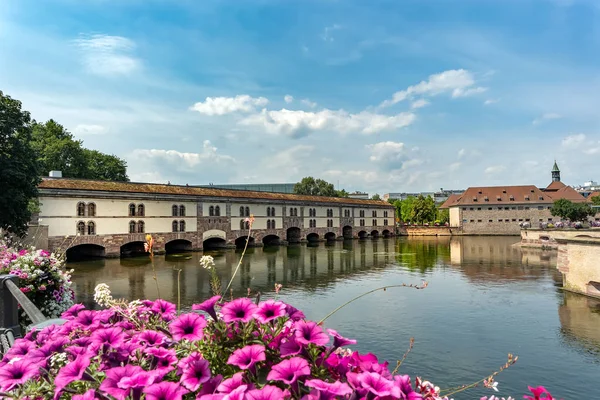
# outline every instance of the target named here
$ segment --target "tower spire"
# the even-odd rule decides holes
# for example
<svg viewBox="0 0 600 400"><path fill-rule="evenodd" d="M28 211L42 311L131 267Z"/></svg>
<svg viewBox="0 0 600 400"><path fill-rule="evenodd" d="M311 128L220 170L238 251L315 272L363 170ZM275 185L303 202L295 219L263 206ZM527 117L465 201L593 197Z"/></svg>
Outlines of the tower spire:
<svg viewBox="0 0 600 400"><path fill-rule="evenodd" d="M551 172L552 176L552 181L560 181L560 171L557 164L556 160L554 160L554 164Z"/></svg>

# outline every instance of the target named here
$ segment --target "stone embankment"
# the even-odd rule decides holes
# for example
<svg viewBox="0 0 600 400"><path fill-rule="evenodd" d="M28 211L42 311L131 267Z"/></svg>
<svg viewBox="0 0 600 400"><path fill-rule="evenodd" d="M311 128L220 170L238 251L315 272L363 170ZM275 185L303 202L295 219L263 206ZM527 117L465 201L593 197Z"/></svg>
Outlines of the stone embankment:
<svg viewBox="0 0 600 400"><path fill-rule="evenodd" d="M528 247L546 249L558 249L559 244L556 240L585 239L600 239L600 228L580 229L567 229L563 228L559 229L542 229L530 228L521 230L521 247Z"/></svg>

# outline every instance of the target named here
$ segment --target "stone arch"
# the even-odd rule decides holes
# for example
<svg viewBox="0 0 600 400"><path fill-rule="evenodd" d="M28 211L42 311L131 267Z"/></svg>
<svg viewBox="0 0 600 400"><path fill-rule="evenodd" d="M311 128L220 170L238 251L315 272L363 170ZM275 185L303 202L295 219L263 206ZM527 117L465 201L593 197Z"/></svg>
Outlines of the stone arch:
<svg viewBox="0 0 600 400"><path fill-rule="evenodd" d="M310 242L314 242L319 241L319 234L314 232L307 234L307 240Z"/></svg>
<svg viewBox="0 0 600 400"><path fill-rule="evenodd" d="M280 241L280 240L279 236L272 234L268 234L270 235L266 235L262 240L263 244L266 245L278 245Z"/></svg>
<svg viewBox="0 0 600 400"><path fill-rule="evenodd" d="M226 240L220 237L210 237L204 240L203 241L203 248L204 250L213 249L222 249L227 248L227 244Z"/></svg>
<svg viewBox="0 0 600 400"><path fill-rule="evenodd" d="M387 238L391 236L391 232L388 230L386 229L382 231L382 236L385 238Z"/></svg>
<svg viewBox="0 0 600 400"><path fill-rule="evenodd" d="M66 252L66 257L67 261L72 261L85 260L105 257L105 248L100 245L92 244L84 243L86 244L81 244L70 247Z"/></svg>
<svg viewBox="0 0 600 400"><path fill-rule="evenodd" d="M123 244L120 248L120 257L130 257L143 255L147 253L144 248L144 243L146 242L140 241L134 241Z"/></svg>
<svg viewBox="0 0 600 400"><path fill-rule="evenodd" d="M353 236L352 227L353 226L347 225L343 227L343 235L344 239L352 239Z"/></svg>
<svg viewBox="0 0 600 400"><path fill-rule="evenodd" d="M239 236L235 241L236 248L244 248L246 245L246 240L248 240L248 247L254 246L253 245L255 240L254 237L244 236Z"/></svg>
<svg viewBox="0 0 600 400"><path fill-rule="evenodd" d="M365 239L368 235L366 231L362 230L363 231L359 231L358 234L359 239Z"/></svg>
<svg viewBox="0 0 600 400"><path fill-rule="evenodd" d="M327 232L324 236L324 238L328 241L332 241L336 239L337 235L333 232Z"/></svg>
<svg viewBox="0 0 600 400"><path fill-rule="evenodd" d="M300 228L296 227L291 227L287 229L286 234L286 240L290 243L300 243L301 237L301 232Z"/></svg>
<svg viewBox="0 0 600 400"><path fill-rule="evenodd" d="M165 244L165 253L175 253L188 252L192 251L193 245L191 241L184 239L177 239L170 241Z"/></svg>
<svg viewBox="0 0 600 400"><path fill-rule="evenodd" d="M375 230L371 231L371 234L370 234L372 238L378 238L379 236L379 231Z"/></svg>

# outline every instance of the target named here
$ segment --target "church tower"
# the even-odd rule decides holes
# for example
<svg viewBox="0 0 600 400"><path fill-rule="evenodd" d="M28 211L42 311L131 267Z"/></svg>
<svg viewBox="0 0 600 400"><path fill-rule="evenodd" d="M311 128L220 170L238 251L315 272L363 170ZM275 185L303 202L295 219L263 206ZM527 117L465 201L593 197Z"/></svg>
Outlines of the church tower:
<svg viewBox="0 0 600 400"><path fill-rule="evenodd" d="M560 181L560 172L555 159L554 165L551 172L552 176L552 181L555 182Z"/></svg>

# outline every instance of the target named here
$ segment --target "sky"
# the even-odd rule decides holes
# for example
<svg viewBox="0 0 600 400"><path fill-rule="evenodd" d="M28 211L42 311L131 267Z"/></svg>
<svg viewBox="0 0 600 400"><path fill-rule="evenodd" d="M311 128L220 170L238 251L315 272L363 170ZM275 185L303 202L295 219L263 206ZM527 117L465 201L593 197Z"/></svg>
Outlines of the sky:
<svg viewBox="0 0 600 400"><path fill-rule="evenodd" d="M600 2L591 0L175 0L1 0L0 5L0 91L19 100L38 122L53 119L65 126L85 146L125 158L131 181L183 184L296 182L307 175L322 178L345 190L376 193L425 191L483 186L524 184L547 185L555 158L565 183L575 185L600 178Z"/></svg>

